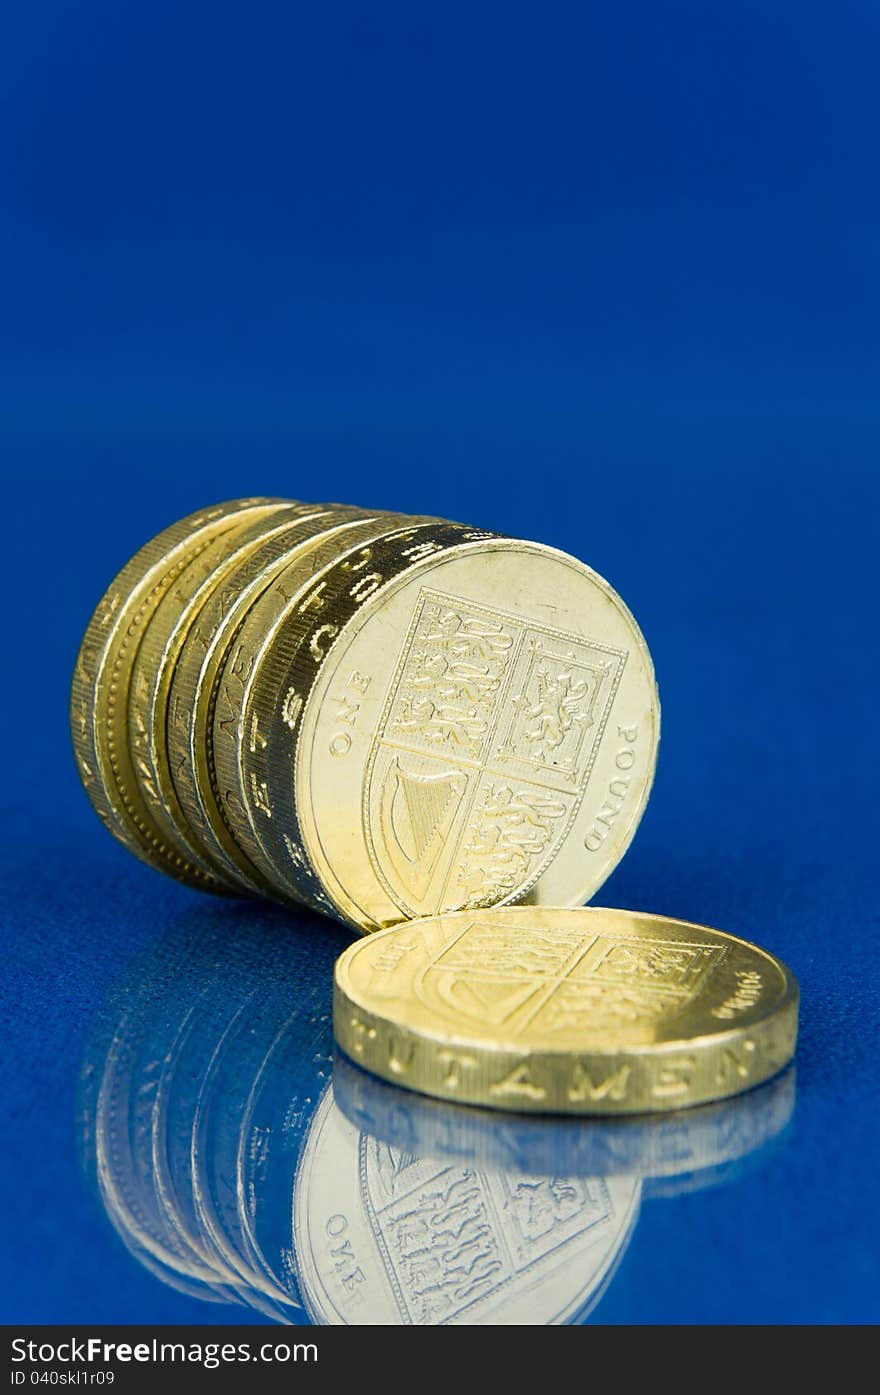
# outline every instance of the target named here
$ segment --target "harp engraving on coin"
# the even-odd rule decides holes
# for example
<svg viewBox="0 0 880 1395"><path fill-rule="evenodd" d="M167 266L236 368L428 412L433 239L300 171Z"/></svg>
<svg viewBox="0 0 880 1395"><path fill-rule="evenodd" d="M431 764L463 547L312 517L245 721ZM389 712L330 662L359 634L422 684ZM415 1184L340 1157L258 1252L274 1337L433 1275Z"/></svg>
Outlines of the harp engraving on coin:
<svg viewBox="0 0 880 1395"><path fill-rule="evenodd" d="M565 932L535 931L526 941L519 928L475 923L428 962L413 985L417 998L433 1012L458 1021L464 1018L492 1027L504 1025L506 1036L576 1039L617 1028L648 1028L680 1011L699 994L726 953L724 947Z"/></svg>
<svg viewBox="0 0 880 1395"><path fill-rule="evenodd" d="M396 758L388 771L382 790L381 818L387 855L405 890L416 900L421 900L428 892L433 875L467 787L467 780L456 770L409 770Z"/></svg>
<svg viewBox="0 0 880 1395"><path fill-rule="evenodd" d="M440 908L469 909L521 895L540 876L561 845L583 797L626 662L627 652L425 588L420 593L368 760L364 790L364 828L373 869L396 904L409 915L426 915Z"/></svg>

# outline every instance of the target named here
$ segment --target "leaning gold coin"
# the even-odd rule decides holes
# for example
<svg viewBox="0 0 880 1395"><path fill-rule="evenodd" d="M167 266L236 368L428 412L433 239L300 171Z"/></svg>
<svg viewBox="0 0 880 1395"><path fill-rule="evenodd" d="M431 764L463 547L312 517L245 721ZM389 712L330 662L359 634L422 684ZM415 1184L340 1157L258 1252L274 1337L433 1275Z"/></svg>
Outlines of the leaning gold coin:
<svg viewBox="0 0 880 1395"><path fill-rule="evenodd" d="M87 628L78 654L71 694L71 732L81 778L94 808L112 834L143 860L178 878L217 891L225 889L217 880L190 865L174 849L169 849L150 819L137 788L128 741L127 716L131 670L146 624L161 600L187 566L221 533L249 514L252 518L268 513L286 501L254 498L231 501L194 514L171 526L146 544L116 577L99 604Z"/></svg>
<svg viewBox="0 0 880 1395"><path fill-rule="evenodd" d="M650 652L632 615L612 587L586 565L548 546L443 525L374 549L370 594L343 592L329 613L318 664L306 646L295 654L280 642L276 651L290 661L255 677L254 700L267 744L247 759L272 790L272 772L295 768L295 807L262 829L267 843L298 820L297 841L339 913L364 931L438 913L526 901L544 906L577 905L590 899L618 863L634 834L650 794L659 743L660 709ZM287 693L303 706L298 722L283 721ZM294 787L286 773L278 805Z"/></svg>
<svg viewBox="0 0 880 1395"><path fill-rule="evenodd" d="M627 1114L680 1108L734 1095L776 1074L791 1060L796 1046L799 994L796 980L783 963L755 945L708 927L625 910L512 907L439 916L386 930L354 944L337 961L334 979L334 1029L339 1048L367 1070L423 1094L506 1110L575 1114Z"/></svg>

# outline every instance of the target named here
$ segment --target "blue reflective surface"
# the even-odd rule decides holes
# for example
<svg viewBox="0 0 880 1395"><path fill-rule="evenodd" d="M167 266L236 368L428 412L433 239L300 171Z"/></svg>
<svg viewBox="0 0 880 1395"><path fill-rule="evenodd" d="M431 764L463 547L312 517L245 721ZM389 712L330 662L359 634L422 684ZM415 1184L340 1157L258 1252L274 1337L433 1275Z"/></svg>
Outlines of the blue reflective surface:
<svg viewBox="0 0 880 1395"><path fill-rule="evenodd" d="M330 1010L333 945L312 919L263 925L220 911L188 915L132 964L99 1016L82 1068L78 1126L84 1164L108 1221L140 1267L179 1294L213 1305L237 1303L277 1322L424 1324L578 1322L590 1316L614 1286L645 1209L678 1201L686 1225L689 1200L705 1188L736 1188L752 1169L763 1169L789 1130L795 1107L795 1069L731 1102L663 1117L607 1121L522 1118L436 1103L376 1081L333 1051Z"/></svg>
<svg viewBox="0 0 880 1395"><path fill-rule="evenodd" d="M879 35L870 6L628 6L384 8L367 22L355 7L152 5L146 10L40 0L3 19L3 312L0 330L0 449L4 510L2 893L0 1315L11 1321L241 1321L329 1309L317 1269L303 1295L295 1222L283 1226L308 1138L330 1150L363 1134L369 1204L399 1230L401 1149L427 1187L441 1163L494 1177L511 1161L524 1187L505 1191L521 1234L590 1216L607 1237L619 1217L618 1247L588 1244L555 1316L591 1306L589 1321L859 1321L880 1316L875 1023L880 1009L876 885L877 523L880 488L876 355L880 191L874 177ZM66 728L67 689L81 632L112 573L155 530L210 501L256 492L338 499L462 518L570 550L608 577L638 616L654 655L664 710L658 781L641 830L598 900L702 921L756 939L792 964L804 993L796 1078L736 1112L629 1135L601 1129L522 1136L387 1101L343 1067L328 1106L327 982L344 931L253 907L217 906L141 867L102 831L78 785ZM98 1180L98 1108L102 1084L129 1114ZM253 1160L268 1139L264 1176L238 1207L238 1143L248 1119Z"/></svg>
<svg viewBox="0 0 880 1395"><path fill-rule="evenodd" d="M201 901L171 910L159 928L134 914L123 923L142 932L121 956L110 914L74 918L75 898L67 891L71 944L63 962L31 970L46 986L45 1015L33 1025L32 1052L11 1085L16 1124L6 1162L15 1176L17 1204L4 1217L14 1248L6 1304L11 1316L77 1321L494 1322L817 1320L867 1316L874 1301L876 1217L868 1195L856 1191L872 1159L845 1146L860 1130L870 1141L876 1120L827 1107L816 1062L817 1024L807 1014L799 1068L730 1102L662 1117L603 1121L520 1118L444 1105L380 1083L334 1052L330 1027L330 975L345 935L317 918ZM825 1204L832 1185L837 1205L860 1218L847 1234ZM838 1134L817 1139L815 1129L833 1116ZM837 1169L824 1190L813 1183L826 1164ZM91 1011L83 1010L98 980L103 987ZM809 1251L817 1262L799 1274Z"/></svg>

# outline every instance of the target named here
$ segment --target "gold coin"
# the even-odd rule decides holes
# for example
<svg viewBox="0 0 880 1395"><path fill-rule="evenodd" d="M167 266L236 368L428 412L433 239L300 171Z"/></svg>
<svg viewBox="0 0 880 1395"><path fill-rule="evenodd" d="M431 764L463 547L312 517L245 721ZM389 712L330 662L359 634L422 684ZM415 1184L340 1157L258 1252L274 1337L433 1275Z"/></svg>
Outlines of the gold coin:
<svg viewBox="0 0 880 1395"><path fill-rule="evenodd" d="M320 664L326 646L338 630L334 611L339 592L366 600L378 583L374 561L385 539L414 538L424 520L382 514L357 525L351 535L329 536L295 557L251 606L229 649L216 683L212 727L212 757L221 813L234 840L281 896L305 900L315 908L334 913L320 883L310 874L298 841L292 763L273 738L279 730L291 734L299 717L299 690L278 680L304 654L314 669Z"/></svg>
<svg viewBox="0 0 880 1395"><path fill-rule="evenodd" d="M234 839L221 812L213 760L213 719L219 674L241 623L254 603L290 565L294 557L305 559L310 549L330 537L343 536L369 522L371 516L358 509L316 504L311 512L268 533L258 547L230 573L199 612L196 622L186 635L173 672L168 703L167 737L170 771L178 804L217 869L238 879L251 890L267 896L279 895Z"/></svg>
<svg viewBox="0 0 880 1395"><path fill-rule="evenodd" d="M274 866L283 860L280 835L300 849L300 862L323 887L337 913L363 931L440 912L525 900L540 905L578 904L591 897L623 856L646 805L654 774L659 737L659 703L649 651L630 612L611 587L589 568L556 550L442 523L375 543L367 586L361 593L341 576L323 591L327 606L304 641L292 646L281 626L271 661L251 677L244 719L259 721L259 749L243 751L244 777L274 806L272 819L252 803L251 818Z"/></svg>
<svg viewBox="0 0 880 1395"><path fill-rule="evenodd" d="M625 910L510 907L440 916L389 929L352 945L337 961L334 978L334 1030L340 1049L372 1073L424 1094L501 1109L544 1113L623 1114L676 1109L734 1095L776 1074L794 1056L800 995L793 975L777 958L747 942L708 927Z"/></svg>
<svg viewBox="0 0 880 1395"><path fill-rule="evenodd" d="M203 871L226 882L229 890L240 894L246 885L226 868L218 868L206 854L180 807L170 775L167 736L168 702L170 686L183 643L208 600L223 587L231 571L267 538L289 529L293 520L315 513L315 505L277 505L271 514L261 513L256 520L246 513L212 542L180 573L173 587L166 591L147 623L132 666L128 719L130 748L140 792L155 825L170 846Z"/></svg>
<svg viewBox="0 0 880 1395"><path fill-rule="evenodd" d="M168 845L153 825L137 789L128 744L127 716L131 667L146 624L162 597L199 552L246 513L255 518L285 502L266 499L241 499L201 511L171 526L144 546L114 580L98 606L88 626L78 654L71 694L71 732L81 778L94 808L112 834L143 860L177 878L214 890L224 890L222 883L192 866Z"/></svg>

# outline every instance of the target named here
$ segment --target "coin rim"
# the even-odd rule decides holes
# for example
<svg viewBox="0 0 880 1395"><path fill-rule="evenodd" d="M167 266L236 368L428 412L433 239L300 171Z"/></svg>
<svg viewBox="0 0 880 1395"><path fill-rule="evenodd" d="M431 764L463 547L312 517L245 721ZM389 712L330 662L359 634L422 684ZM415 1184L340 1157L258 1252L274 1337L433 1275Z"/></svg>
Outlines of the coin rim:
<svg viewBox="0 0 880 1395"><path fill-rule="evenodd" d="M320 912L336 914L318 877L294 868L266 848L251 797L251 781L258 779L252 767L248 770L246 729L249 722L266 723L265 706L254 712L253 694L264 663L271 662L281 632L293 615L305 605L317 586L321 591L328 577L360 553L392 534L426 525L423 519L380 512L355 521L360 532L338 530L347 545L341 548L332 532L320 540L318 547L290 560L290 595L275 609L271 594L287 576L286 570L275 576L271 587L260 595L236 633L215 683L216 698L224 687L237 650L245 647L251 663L235 705L226 690L231 714L222 716L216 702L210 718L212 761L219 789L227 789L226 798L218 802L232 837L276 888L280 900L286 896L301 900ZM299 832L294 793L284 806L284 829L288 836ZM288 653L291 665L312 633L312 616ZM236 734L234 742L217 740L221 726L234 722ZM322 604L318 609L314 624L323 626L328 619Z"/></svg>
<svg viewBox="0 0 880 1395"><path fill-rule="evenodd" d="M120 665L127 646L126 636L136 625L154 590L171 587L176 574L213 539L211 529L232 526L240 513L286 502L262 496L248 496L201 509L170 525L143 545L111 581L94 610L78 650L70 693L70 730L81 779L93 808L114 837L146 864L188 884L224 894L223 885L195 869L192 877L176 854L164 855L150 836L144 833L126 806L126 793L120 786L112 757L113 735L108 729L112 707L120 707L119 736L127 748L127 681L117 695ZM196 541L203 530L207 535L201 543Z"/></svg>
<svg viewBox="0 0 880 1395"><path fill-rule="evenodd" d="M249 511L235 517L180 573L149 614L130 666L126 720L132 768L141 799L170 849L204 873L222 883L231 896L250 894L245 882L209 860L198 835L181 810L171 783L167 736L168 701L174 673L187 633L196 624L203 608L249 546L259 545L260 538L291 508L300 507L296 500L253 515ZM139 742L138 719L143 723L143 743ZM139 683L147 694L142 702L138 696Z"/></svg>

